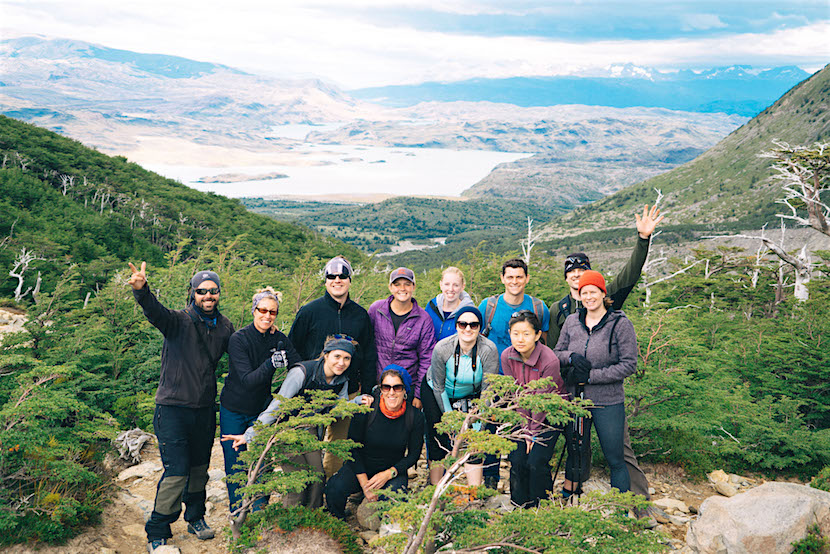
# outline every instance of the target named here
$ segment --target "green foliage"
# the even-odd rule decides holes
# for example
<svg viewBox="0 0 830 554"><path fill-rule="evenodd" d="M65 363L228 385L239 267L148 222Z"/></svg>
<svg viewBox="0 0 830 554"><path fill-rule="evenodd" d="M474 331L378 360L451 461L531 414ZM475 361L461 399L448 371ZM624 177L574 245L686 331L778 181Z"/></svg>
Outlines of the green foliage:
<svg viewBox="0 0 830 554"><path fill-rule="evenodd" d="M197 191L148 171L122 157L110 157L52 132L0 115L0 159L6 160L0 169L0 237L10 237L5 249L0 249L0 274L6 275L19 249L25 247L43 257L29 272L43 272L43 290L51 291L67 262L79 264L85 293L106 282L128 260L145 260L154 266L163 262L165 254L179 250L178 259L197 256L202 248L235 240L234 253L252 263L287 269L302 251L309 249L321 257L330 257L341 251L357 260L360 256L358 250L295 225L283 223L250 212L237 200ZM13 288L11 280L0 281L0 295L8 295ZM63 186L70 177L73 185Z"/></svg>
<svg viewBox="0 0 830 554"><path fill-rule="evenodd" d="M314 510L301 506L286 508L275 504L271 504L262 509L250 515L243 526L240 537L232 541L231 552L239 553L256 547L264 532L271 530L278 532L290 532L296 529L310 529L324 532L338 542L344 554L359 554L363 552L358 538L350 527L344 522L322 510Z"/></svg>
<svg viewBox="0 0 830 554"><path fill-rule="evenodd" d="M348 417L360 412L367 412L369 408L341 400L331 391L307 391L303 395L290 398L277 397L281 404L270 414L277 419L273 424L265 426L257 422L254 427L257 434L239 458L243 471L225 478L242 486L239 490L244 499L233 524L235 536L239 531L239 524L243 521L255 498L276 493L300 492L310 484L320 480L321 476L311 468L297 465L293 458L322 449L323 443L318 437L317 429L326 427L339 418ZM352 460L350 451L358 445L354 441L339 438L326 443L326 451L341 459ZM287 465L296 466L296 471L274 471L279 467Z"/></svg>
<svg viewBox="0 0 830 554"><path fill-rule="evenodd" d="M640 356L637 375L626 384L629 419L636 450L643 458L680 463L693 473L701 474L722 465L738 470L761 470L773 474L780 471L804 475L813 473L828 463L830 436L828 367L830 363L823 345L830 336L830 324L823 315L829 309L827 279L811 281L811 300L802 306L778 301L774 289L778 280L772 268L762 268L756 287L751 282L752 267L734 251L699 251L698 258L711 260L708 269L694 269L660 287L655 287L650 308L641 310L628 303L625 310L637 328Z"/></svg>
<svg viewBox="0 0 830 554"><path fill-rule="evenodd" d="M369 204L338 204L318 202L271 200L248 198L242 200L245 206L257 213L265 214L282 221L297 221L319 231L354 245L367 252L388 251L390 246L401 240L427 241L437 237L447 237L448 241L478 231L484 231L490 238L495 233L508 233L512 236L526 227L528 215L540 224L565 210L561 208L552 208L539 204L493 198L484 200L474 199L464 201L401 196Z"/></svg>
<svg viewBox="0 0 830 554"><path fill-rule="evenodd" d="M16 386L0 410L0 480L5 484L0 491L0 545L34 540L60 542L74 535L80 527L94 521L107 497L104 493L110 484L98 467L109 440L114 437L115 425L111 418L80 400L75 394L76 389L87 376L72 363L52 365L21 355L0 358L0 372L6 374L13 369Z"/></svg>
<svg viewBox="0 0 830 554"><path fill-rule="evenodd" d="M825 466L819 473L814 476L810 483L811 487L830 492L830 466Z"/></svg>
<svg viewBox="0 0 830 554"><path fill-rule="evenodd" d="M827 554L830 550L830 540L826 537L822 536L821 532L817 524L813 524L808 530L807 535L802 539L793 543L793 554Z"/></svg>
<svg viewBox="0 0 830 554"><path fill-rule="evenodd" d="M465 533L459 536L454 543L455 548L482 548L486 545L505 545L490 551L497 552L517 552L519 548L511 548L508 544L541 552L605 552L609 553L628 552L634 553L663 552L667 549L660 534L644 530L642 522L627 516L630 509L641 504L632 493L621 494L614 491L604 494L593 491L583 496L578 507L563 506L557 502L543 501L537 510L516 510L501 514L494 514L485 527L468 526Z"/></svg>

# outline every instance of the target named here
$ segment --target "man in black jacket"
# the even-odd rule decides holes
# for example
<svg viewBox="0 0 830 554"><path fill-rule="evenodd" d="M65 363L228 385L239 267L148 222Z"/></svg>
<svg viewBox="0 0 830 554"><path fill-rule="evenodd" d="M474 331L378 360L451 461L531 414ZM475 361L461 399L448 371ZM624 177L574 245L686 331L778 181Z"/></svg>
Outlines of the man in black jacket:
<svg viewBox="0 0 830 554"><path fill-rule="evenodd" d="M202 540L213 538L214 533L204 520L209 461L215 432L216 367L221 356L226 352L229 339L234 330L230 321L219 312L220 279L213 271L200 271L191 279L188 306L183 310L171 310L162 305L149 289L146 277L146 262L142 262L140 270L130 263L132 275L129 281L135 298L147 318L164 335L159 386L155 398L154 429L158 440L164 471L157 488L153 511L145 526L149 553L166 543L172 536L170 525L178 519L183 501L188 531Z"/></svg>
<svg viewBox="0 0 830 554"><path fill-rule="evenodd" d="M375 346L374 331L366 310L348 297L354 271L344 256L336 256L327 263L324 270L326 292L319 298L301 307L297 314L288 336L303 361L316 358L321 354L327 336L337 334L351 336L359 345L347 372L349 379L349 396L354 399L361 387L364 394L371 394L376 380L377 351ZM326 440L344 439L348 436L349 419L343 419L331 425L326 432ZM342 466L342 460L326 453L324 459L324 468L328 478Z"/></svg>

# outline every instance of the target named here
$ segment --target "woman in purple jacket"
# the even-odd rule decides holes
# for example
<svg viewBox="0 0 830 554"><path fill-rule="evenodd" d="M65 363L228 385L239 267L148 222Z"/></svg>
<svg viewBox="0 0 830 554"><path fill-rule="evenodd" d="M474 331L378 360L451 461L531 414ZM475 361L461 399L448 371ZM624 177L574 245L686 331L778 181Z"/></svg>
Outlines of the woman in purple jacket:
<svg viewBox="0 0 830 554"><path fill-rule="evenodd" d="M540 499L548 497L553 487L551 476L550 461L561 429L551 429L545 426L545 412L531 413L525 410L520 410L526 419L524 430L527 438L516 443L516 448L509 454L511 502L523 507L536 507ZM520 386L542 378L552 377L556 383L556 388L543 389L535 392L556 392L567 398L559 368L559 361L551 349L539 342L541 335L541 322L532 310L521 310L509 320L509 333L512 345L501 353L501 363L504 374L512 376Z"/></svg>
<svg viewBox="0 0 830 554"><path fill-rule="evenodd" d="M430 365L432 352L435 343L433 324L428 314L419 306L412 296L415 289L415 276L411 269L401 267L392 271L389 280L390 297L375 302L369 307L368 314L373 325L377 350L377 378L381 375L383 368L393 363L405 368L412 378L413 388L413 406L422 410L420 387ZM371 391L363 391L367 394Z"/></svg>
<svg viewBox="0 0 830 554"><path fill-rule="evenodd" d="M610 309L610 298L607 298L605 280L598 271L588 270L579 278L578 289L583 307L565 320L555 351L563 370L563 377L570 393L576 393L578 388L584 387L584 397L592 401L595 407L590 409L591 417L587 418L581 458L586 461L590 455L590 427L594 426L611 473L611 486L622 492L630 491L630 479L623 455L623 437L625 417L623 380L636 371L637 357L637 342L633 325L621 311ZM587 479L574 456L569 456L566 465L566 478L564 494L568 496L575 491L579 493L579 485Z"/></svg>

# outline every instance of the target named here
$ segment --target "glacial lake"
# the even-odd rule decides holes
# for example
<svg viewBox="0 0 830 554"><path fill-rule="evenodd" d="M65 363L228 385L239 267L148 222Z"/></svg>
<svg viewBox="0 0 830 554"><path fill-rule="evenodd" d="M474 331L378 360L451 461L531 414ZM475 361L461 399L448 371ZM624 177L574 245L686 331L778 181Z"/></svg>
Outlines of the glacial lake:
<svg viewBox="0 0 830 554"><path fill-rule="evenodd" d="M398 195L457 196L486 176L496 165L526 157L532 154L483 151L460 151L445 149L368 147L348 145L315 145L306 143L292 152L276 154L284 165L259 165L216 167L145 164L148 169L201 191L210 191L229 197L307 196L388 194ZM197 182L202 179L208 180L218 175L237 174L254 177L277 173L287 177L267 180L247 180L230 183Z"/></svg>

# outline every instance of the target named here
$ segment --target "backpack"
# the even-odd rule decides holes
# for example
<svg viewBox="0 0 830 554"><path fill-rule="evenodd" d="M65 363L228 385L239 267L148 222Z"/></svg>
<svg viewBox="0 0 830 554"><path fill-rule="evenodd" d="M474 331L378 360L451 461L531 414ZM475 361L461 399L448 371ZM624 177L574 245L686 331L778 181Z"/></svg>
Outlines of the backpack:
<svg viewBox="0 0 830 554"><path fill-rule="evenodd" d="M487 337L492 330L492 322L498 301L504 294L499 294L501 295L488 297L484 316L485 323L484 328L481 332L481 335ZM533 311L541 323L543 324L544 309L544 303L539 299L528 295L532 299Z"/></svg>

